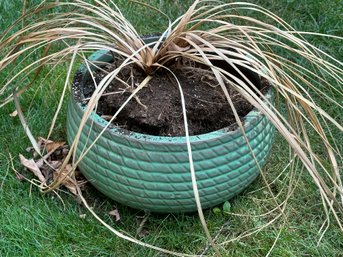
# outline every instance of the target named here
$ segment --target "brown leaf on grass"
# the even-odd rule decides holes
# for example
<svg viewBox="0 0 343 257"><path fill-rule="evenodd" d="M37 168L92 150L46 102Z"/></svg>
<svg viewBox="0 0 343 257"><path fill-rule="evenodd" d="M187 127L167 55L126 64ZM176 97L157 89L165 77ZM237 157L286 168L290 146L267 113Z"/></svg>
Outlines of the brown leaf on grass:
<svg viewBox="0 0 343 257"><path fill-rule="evenodd" d="M27 147L25 150L27 151L25 152L34 153L35 149L34 151L34 147Z"/></svg>
<svg viewBox="0 0 343 257"><path fill-rule="evenodd" d="M52 142L51 140L48 140L42 137L38 137L38 139L37 143L41 150L45 147L45 145Z"/></svg>
<svg viewBox="0 0 343 257"><path fill-rule="evenodd" d="M45 145L45 147L48 153L49 152L54 151L61 147L65 145L66 142L62 141L52 141L54 142L50 142Z"/></svg>
<svg viewBox="0 0 343 257"><path fill-rule="evenodd" d="M47 144L45 148L48 152L41 158L35 163L40 167L46 163L51 163L54 161L62 161L62 163L64 159L68 153L67 145L65 145L65 142L51 142Z"/></svg>
<svg viewBox="0 0 343 257"><path fill-rule="evenodd" d="M64 160L57 160L55 161L50 161L48 165L49 167L55 170L59 169L62 165L63 161Z"/></svg>
<svg viewBox="0 0 343 257"><path fill-rule="evenodd" d="M67 164L65 168L62 170L57 170L57 171L53 173L53 179L56 181L58 179L64 178L61 182L62 185L66 187L69 191L75 195L78 195L77 190L77 181L74 179L69 175L71 170L72 170L72 166L71 164Z"/></svg>
<svg viewBox="0 0 343 257"><path fill-rule="evenodd" d="M48 140L42 137L38 137L37 144L38 148L41 150L43 150L46 144L52 142L51 140ZM33 152L33 158L37 158L39 155L35 149L34 147L28 147L26 150L26 151L31 152Z"/></svg>
<svg viewBox="0 0 343 257"><path fill-rule="evenodd" d="M16 110L9 114L11 117L16 117L18 115L18 111Z"/></svg>
<svg viewBox="0 0 343 257"><path fill-rule="evenodd" d="M115 209L111 211L110 210L109 214L117 223L121 221L121 219L118 209Z"/></svg>
<svg viewBox="0 0 343 257"><path fill-rule="evenodd" d="M41 182L45 184L49 184L53 181L61 180L60 183L65 187L73 194L77 196L78 195L77 188L78 183L74 174L70 175L72 168L72 164L67 164L62 171L61 167L69 151L69 148L64 141L56 141L48 140L39 136L37 144L41 150L45 149L47 153L43 156L42 156L37 160L31 159L29 160L21 155L20 156L21 163L28 169L32 171ZM28 147L27 151L33 151L34 159L38 155L35 151ZM82 182L81 180L78 182Z"/></svg>
<svg viewBox="0 0 343 257"><path fill-rule="evenodd" d="M26 159L23 155L19 154L19 156L21 164L29 170L33 172L34 174L39 180L42 184L45 184L46 180L42 173L40 169L37 165L35 161L32 159Z"/></svg>
<svg viewBox="0 0 343 257"><path fill-rule="evenodd" d="M42 173L46 179L47 182L49 183L51 179L53 179L54 175L53 177L54 172L60 168L62 164L62 160L60 161L54 161L44 162L42 166L40 168ZM39 162L38 160L37 164Z"/></svg>
<svg viewBox="0 0 343 257"><path fill-rule="evenodd" d="M41 150L46 149L47 153L48 152L54 151L60 147L65 145L66 142L64 141L54 141L46 139L42 137L39 137L37 142Z"/></svg>
<svg viewBox="0 0 343 257"><path fill-rule="evenodd" d="M51 158L51 160L64 160L67 156L69 152L69 146L67 145L63 145L59 147L54 151L49 153L52 153Z"/></svg>
<svg viewBox="0 0 343 257"><path fill-rule="evenodd" d="M52 142L52 140L49 140L42 137L38 137L38 142L37 140L38 145L42 146L48 143Z"/></svg>

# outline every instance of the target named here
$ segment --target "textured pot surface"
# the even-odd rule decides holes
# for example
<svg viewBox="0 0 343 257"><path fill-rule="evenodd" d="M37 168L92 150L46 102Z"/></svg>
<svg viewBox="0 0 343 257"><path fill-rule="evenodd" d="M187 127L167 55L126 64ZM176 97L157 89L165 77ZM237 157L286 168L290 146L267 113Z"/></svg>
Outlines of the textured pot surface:
<svg viewBox="0 0 343 257"><path fill-rule="evenodd" d="M79 168L89 181L100 191L114 200L134 208L148 210L155 212L189 212L196 211L196 207L191 178L185 137L164 137L152 136L126 131L112 126L106 130L96 143L79 163ZM209 133L190 137L192 148L197 182L202 205L204 209L217 205L235 196L249 185L259 174L256 162L239 129L232 131L222 129ZM260 166L264 165L271 149L274 132L274 128L264 115L254 109L244 118L244 127L254 154ZM107 122L93 112L83 130L77 149L77 156L93 142ZM73 91L69 101L67 129L69 143L71 144L76 134L85 109L76 99ZM98 53L91 58L100 59Z"/></svg>

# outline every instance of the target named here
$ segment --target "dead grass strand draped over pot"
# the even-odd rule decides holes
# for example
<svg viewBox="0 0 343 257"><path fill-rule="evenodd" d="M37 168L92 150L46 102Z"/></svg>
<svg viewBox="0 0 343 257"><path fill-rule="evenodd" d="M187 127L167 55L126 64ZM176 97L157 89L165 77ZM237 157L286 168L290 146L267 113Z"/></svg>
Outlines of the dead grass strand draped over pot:
<svg viewBox="0 0 343 257"><path fill-rule="evenodd" d="M223 3L209 0L195 1L184 15L173 21L169 21L157 42L145 43L140 35L112 1L95 0L92 4L81 0L45 2L23 13L19 20L0 35L0 72L7 75L1 83L0 94L0 107L8 104L36 86L35 82L42 69L47 66L57 67L67 63L66 78L55 115L51 123L50 136L52 132L75 66L80 62L85 62L90 74L95 64L90 62L84 57L97 50L108 50L114 55L121 55L125 61L115 70L111 72L99 83L89 101L76 138L66 159L61 168L65 167L75 151L79 137L85 123L112 80L116 79L119 72L127 65L135 65L145 72L146 77L135 89L122 107L110 120L113 121L125 105L144 87L148 87L152 77L161 69L174 75L171 65L182 65L182 60L190 60L211 70L223 90L223 94L234 111L236 120L244 136L244 130L225 87L225 81L230 83L235 90L268 118L286 141L292 152L292 157L300 161L318 188L328 221L332 216L343 233L343 228L340 217L343 213L343 190L341 178L342 156L340 148L343 127L339 119L330 113L323 101L333 108L342 109L343 87L342 62L306 41L306 36L329 37L335 40L343 40L338 36L332 36L315 33L298 31L271 12L255 4L241 2L233 3ZM266 98L246 76L237 67L242 67L269 81L280 104L274 106L266 102ZM198 197L191 147L188 134L186 132L194 192L200 216L206 233L214 248L216 244L208 233ZM281 204L270 190L275 200L280 218L293 189L289 189L288 198ZM229 64L239 75L232 74L214 63L219 60ZM63 177L44 187L42 191L51 191L59 186ZM81 159L100 137L102 133L90 144L89 148L83 151ZM187 128L186 108L183 104L184 121ZM80 160L74 159L72 173ZM183 102L182 84L180 86L180 94ZM325 149L325 154L319 152L318 148ZM152 11L159 12L155 7ZM117 236L124 236L116 232ZM135 239L128 239L137 243ZM161 251L165 250L153 247Z"/></svg>

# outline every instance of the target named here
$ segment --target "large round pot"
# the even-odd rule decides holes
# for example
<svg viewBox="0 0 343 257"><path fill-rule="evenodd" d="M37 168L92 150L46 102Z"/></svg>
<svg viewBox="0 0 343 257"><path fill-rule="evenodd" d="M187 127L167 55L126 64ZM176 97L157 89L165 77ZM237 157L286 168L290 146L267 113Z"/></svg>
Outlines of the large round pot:
<svg viewBox="0 0 343 257"><path fill-rule="evenodd" d="M118 202L134 208L146 210L153 212L192 212L196 210L185 137L163 137L146 135L125 130L111 126L104 133L79 164L79 168L88 180L102 193ZM197 181L202 207L206 209L221 203L235 196L249 185L258 176L259 171L255 161L239 129L231 131L226 128L209 133L190 137ZM254 109L244 118L244 127L251 146L260 166L264 165L271 149L274 132L274 128L265 116L258 111ZM68 140L71 145L76 134L85 109L77 100L80 96L74 95L76 90L72 89L68 110L67 128ZM77 150L77 155L96 138L107 122L95 113L92 113L81 135ZM90 60L109 62L112 58L101 50L91 56ZM81 73L85 74L85 68L80 68ZM266 95L271 98L271 92Z"/></svg>

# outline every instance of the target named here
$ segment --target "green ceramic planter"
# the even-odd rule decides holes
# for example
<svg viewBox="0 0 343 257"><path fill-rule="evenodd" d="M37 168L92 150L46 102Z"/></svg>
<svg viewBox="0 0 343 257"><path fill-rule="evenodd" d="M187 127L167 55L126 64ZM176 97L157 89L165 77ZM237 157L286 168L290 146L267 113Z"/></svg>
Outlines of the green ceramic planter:
<svg viewBox="0 0 343 257"><path fill-rule="evenodd" d="M162 137L145 135L112 127L104 133L79 164L79 168L89 181L100 191L107 196L116 201L131 207L156 212L172 213L177 212L191 212L196 211L196 207L191 178L185 137ZM239 130L229 131L225 128L220 130L205 134L190 137L193 153L194 164L201 202L204 209L212 207L225 201L236 195L244 189L258 176L259 172L254 159ZM244 127L254 153L260 165L264 165L270 152L274 132L274 128L264 115L253 109L245 118ZM85 107L76 101L75 91L72 90L69 102L67 127L68 139L70 145L77 132ZM77 155L96 138L107 122L93 112L83 131L77 149ZM111 57L100 51L92 55L90 60L110 62ZM81 66L80 71L85 72ZM271 93L266 96L271 97Z"/></svg>

